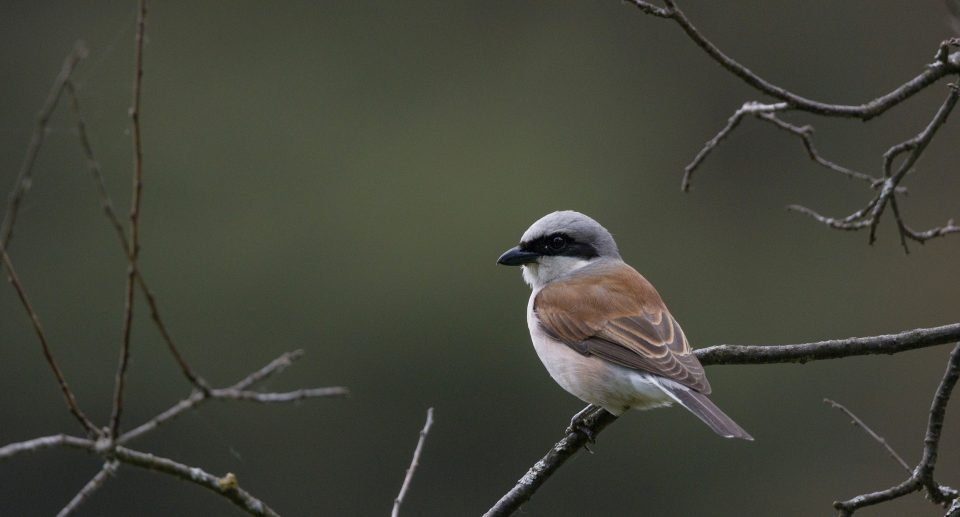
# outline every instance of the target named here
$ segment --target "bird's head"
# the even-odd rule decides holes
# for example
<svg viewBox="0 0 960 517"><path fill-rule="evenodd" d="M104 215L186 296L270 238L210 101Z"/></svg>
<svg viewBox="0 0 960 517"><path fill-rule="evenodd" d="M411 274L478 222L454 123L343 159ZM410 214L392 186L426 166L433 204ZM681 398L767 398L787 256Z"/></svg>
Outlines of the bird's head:
<svg viewBox="0 0 960 517"><path fill-rule="evenodd" d="M531 225L522 236L519 245L504 252L497 260L498 264L512 266L522 266L524 279L532 288L537 289L598 259L610 258L619 260L620 256L615 241L609 232L595 220L579 212L567 210L554 212L543 217Z"/></svg>

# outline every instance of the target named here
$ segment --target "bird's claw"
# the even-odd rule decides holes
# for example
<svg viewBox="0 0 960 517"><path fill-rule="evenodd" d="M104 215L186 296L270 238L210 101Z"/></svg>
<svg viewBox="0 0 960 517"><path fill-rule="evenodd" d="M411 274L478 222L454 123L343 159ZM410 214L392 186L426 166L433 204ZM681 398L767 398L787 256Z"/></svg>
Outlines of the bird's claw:
<svg viewBox="0 0 960 517"><path fill-rule="evenodd" d="M577 433L583 434L591 444L596 443L596 434L591 427L589 422L586 421L586 417L578 414L571 420L570 424L565 431L566 434Z"/></svg>

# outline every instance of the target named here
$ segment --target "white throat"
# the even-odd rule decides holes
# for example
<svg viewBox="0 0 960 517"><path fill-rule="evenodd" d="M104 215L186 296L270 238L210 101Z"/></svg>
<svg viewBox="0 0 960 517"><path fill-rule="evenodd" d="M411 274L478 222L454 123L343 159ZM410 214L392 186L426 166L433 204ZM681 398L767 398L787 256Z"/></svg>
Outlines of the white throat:
<svg viewBox="0 0 960 517"><path fill-rule="evenodd" d="M542 256L534 263L526 264L522 266L522 271L524 280L535 292L548 283L556 279L579 269L589 264L591 261L582 258L566 256Z"/></svg>

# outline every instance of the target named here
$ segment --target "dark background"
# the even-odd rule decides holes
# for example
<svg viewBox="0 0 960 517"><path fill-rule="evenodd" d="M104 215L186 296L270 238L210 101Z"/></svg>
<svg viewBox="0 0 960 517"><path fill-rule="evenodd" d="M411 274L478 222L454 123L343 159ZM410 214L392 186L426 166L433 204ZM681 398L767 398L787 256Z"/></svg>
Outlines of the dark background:
<svg viewBox="0 0 960 517"><path fill-rule="evenodd" d="M871 195L866 188L809 162L798 139L749 119L704 163L688 195L679 190L682 168L745 100L766 100L712 62L671 22L649 17L618 1L235 2L154 2L149 13L142 106L145 162L141 265L185 354L201 374L218 386L231 383L289 349L304 348L306 358L264 387L274 390L340 384L351 387L351 398L278 406L214 402L133 444L216 473L235 472L242 485L287 515L385 515L397 494L428 405L436 407L436 422L405 505L404 515L477 515L489 508L561 434L570 416L583 405L552 383L533 352L523 317L528 291L518 272L493 263L530 223L551 210L573 208L594 216L615 234L624 257L656 285L694 344L775 344L884 333L957 321L960 238L934 241L905 256L888 218L872 248L864 235L833 231L782 208L796 202L835 216L858 210ZM894 485L907 476L880 447L820 399L831 396L855 411L913 464L918 461L930 401L945 366L947 346L897 355L794 365L709 367L715 401L756 437L756 443L722 440L681 409L628 414L602 434L594 455L581 454L557 473L524 509L524 515L830 515L831 501ZM100 211L68 109L61 109L53 121L10 252L80 403L98 423L107 420L121 326L125 260ZM680 5L709 38L756 72L803 95L830 102L863 103L917 74L951 30L941 1L689 2ZM74 40L85 39L92 53L76 75L96 152L120 213L128 211L131 162L129 121L135 2L3 2L0 7L0 186L12 186L40 105ZM0 289L0 444L78 429L67 412L12 288ZM824 156L877 175L883 150L921 130L946 94L945 80L869 124L788 114L790 122L817 124L816 142ZM76 451L49 450L0 464L0 515L54 514L99 469L97 459ZM234 515L236 509L209 492L166 476L122 466L119 474L82 508L80 515ZM138 301L125 428L141 422L190 392ZM958 216L957 121L951 120L921 159L901 207L914 227L927 228ZM944 484L960 484L959 409L950 407L937 475ZM862 513L866 515L942 515L942 511L915 495Z"/></svg>

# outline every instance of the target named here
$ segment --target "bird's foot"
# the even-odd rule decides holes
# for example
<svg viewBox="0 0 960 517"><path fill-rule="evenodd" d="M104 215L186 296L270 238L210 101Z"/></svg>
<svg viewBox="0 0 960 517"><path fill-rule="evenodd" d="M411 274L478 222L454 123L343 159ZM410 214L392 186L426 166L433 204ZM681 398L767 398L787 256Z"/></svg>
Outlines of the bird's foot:
<svg viewBox="0 0 960 517"><path fill-rule="evenodd" d="M589 443L596 443L596 433L592 430L593 419L589 418L591 414L598 406L589 405L572 417L569 425L565 431L566 434L579 433L584 435ZM588 451L592 452L588 447Z"/></svg>

